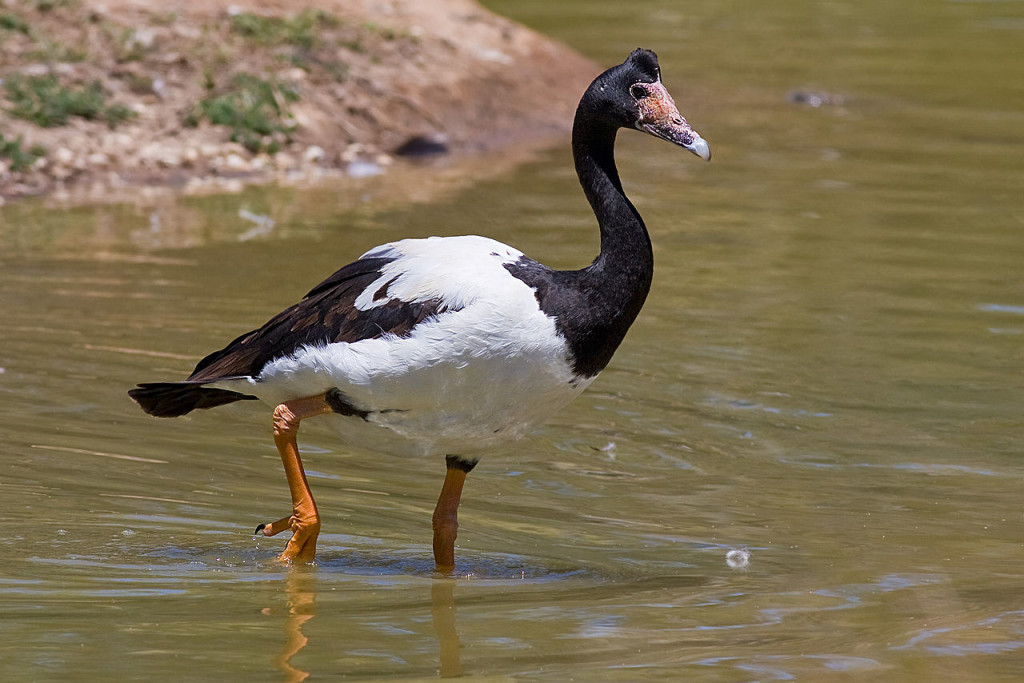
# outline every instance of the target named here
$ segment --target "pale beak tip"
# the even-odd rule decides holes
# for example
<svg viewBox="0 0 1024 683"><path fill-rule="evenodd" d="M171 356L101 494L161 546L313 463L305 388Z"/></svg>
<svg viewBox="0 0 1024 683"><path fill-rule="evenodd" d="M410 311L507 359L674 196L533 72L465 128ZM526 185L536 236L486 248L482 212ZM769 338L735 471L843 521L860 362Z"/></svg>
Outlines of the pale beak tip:
<svg viewBox="0 0 1024 683"><path fill-rule="evenodd" d="M708 163L711 159L711 151L707 141L700 137L698 135L691 143L685 146L685 147Z"/></svg>

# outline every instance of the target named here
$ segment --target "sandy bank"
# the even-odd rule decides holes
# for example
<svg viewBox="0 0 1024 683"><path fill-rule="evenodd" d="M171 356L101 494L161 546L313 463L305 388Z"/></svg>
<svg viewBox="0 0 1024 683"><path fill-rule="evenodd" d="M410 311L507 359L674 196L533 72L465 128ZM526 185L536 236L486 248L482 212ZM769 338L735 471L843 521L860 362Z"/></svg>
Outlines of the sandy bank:
<svg viewBox="0 0 1024 683"><path fill-rule="evenodd" d="M567 130L579 94L598 68L563 45L485 10L471 0L321 0L305 3L264 0L182 0L158 5L137 0L58 0L0 5L0 136L0 198L52 192L79 198L102 198L147 185L175 186L192 192L215 187L223 180L250 182L327 173L360 175L384 171L402 151L457 154L519 143Z"/></svg>

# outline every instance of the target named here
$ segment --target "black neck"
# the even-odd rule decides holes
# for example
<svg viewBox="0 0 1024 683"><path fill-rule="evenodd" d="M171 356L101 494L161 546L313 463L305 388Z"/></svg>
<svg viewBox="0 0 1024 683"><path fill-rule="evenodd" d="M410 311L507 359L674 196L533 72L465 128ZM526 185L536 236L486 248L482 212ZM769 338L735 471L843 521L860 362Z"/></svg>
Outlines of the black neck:
<svg viewBox="0 0 1024 683"><path fill-rule="evenodd" d="M597 122L587 115L587 109L582 106L577 112L573 130L573 154L580 183L598 221L601 241L599 257L580 274L599 292L606 312L615 319L614 327L621 327L622 336L638 314L647 296L653 276L653 255L651 242L642 218L624 193L614 160L614 150L617 128Z"/></svg>
<svg viewBox="0 0 1024 683"><path fill-rule="evenodd" d="M575 371L579 374L592 377L605 367L638 314L650 289L653 273L653 254L650 239L641 217L623 191L614 160L614 147L617 129L587 115L587 110L582 102L574 123L572 146L577 173L582 187L599 223L601 244L600 253L593 263L582 270L564 274L575 292L573 310L568 316L559 318L559 325L573 347Z"/></svg>
<svg viewBox="0 0 1024 683"><path fill-rule="evenodd" d="M591 268L609 268L624 273L630 273L647 282L640 297L642 303L653 272L653 256L650 239L642 219L623 191L614 160L614 147L617 129L609 126L595 125L582 107L577 113L573 128L572 147L576 169L582 187L599 223L601 242L600 254Z"/></svg>
<svg viewBox="0 0 1024 683"><path fill-rule="evenodd" d="M616 129L587 114L588 103L586 96L577 113L573 131L573 152L579 180L598 220L601 238L601 252L592 264L580 270L553 271L527 259L506 266L507 270L533 288L542 311L555 318L558 330L568 343L574 373L580 377L593 377L606 366L642 307L650 287L653 273L653 256L650 240L642 220L623 192L614 161Z"/></svg>

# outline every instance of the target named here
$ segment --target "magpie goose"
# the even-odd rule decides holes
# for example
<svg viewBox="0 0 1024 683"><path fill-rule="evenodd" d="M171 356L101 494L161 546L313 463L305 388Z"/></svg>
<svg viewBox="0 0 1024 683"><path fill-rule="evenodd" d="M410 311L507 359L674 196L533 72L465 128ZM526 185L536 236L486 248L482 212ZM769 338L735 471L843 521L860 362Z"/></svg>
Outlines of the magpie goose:
<svg viewBox="0 0 1024 683"><path fill-rule="evenodd" d="M578 270L556 271L497 241L476 235L403 240L375 247L313 288L302 300L200 361L188 380L142 384L128 393L151 416L172 417L241 400L258 399L273 406L273 437L282 459L292 499L292 513L256 529L267 537L289 529L293 533L279 558L286 562L313 562L321 520L304 472L296 440L301 420L330 414L344 442L354 447L394 454L446 457L446 475L433 517L433 552L438 571L453 570L458 508L466 476L482 453L518 438L580 394L607 364L640 310L652 283L653 257L649 236L638 212L624 194L614 161L614 143L619 128L634 128L673 143L709 161L710 147L685 121L662 82L656 54L640 48L593 80L581 99L573 122L572 151L579 180L600 225L600 253L590 265Z"/></svg>

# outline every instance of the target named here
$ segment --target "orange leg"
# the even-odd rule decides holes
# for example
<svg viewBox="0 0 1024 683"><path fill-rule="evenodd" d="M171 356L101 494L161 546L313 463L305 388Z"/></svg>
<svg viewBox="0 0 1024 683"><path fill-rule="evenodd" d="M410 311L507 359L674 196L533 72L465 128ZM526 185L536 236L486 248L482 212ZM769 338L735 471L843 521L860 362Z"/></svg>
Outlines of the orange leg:
<svg viewBox="0 0 1024 683"><path fill-rule="evenodd" d="M320 528L320 518L301 461L296 440L300 422L305 418L333 412L324 394L285 402L276 407L273 414L274 440L281 456L291 495L293 507L292 514L274 522L257 527L257 532L269 537L288 529L292 530L292 537L278 559L288 563L297 562L306 563L314 561L317 540Z"/></svg>
<svg viewBox="0 0 1024 683"><path fill-rule="evenodd" d="M449 455L446 459L446 476L438 502L433 515L433 551L437 571L449 573L454 569L454 546L457 535L458 523L457 515L464 483L468 472L475 466L476 462Z"/></svg>

